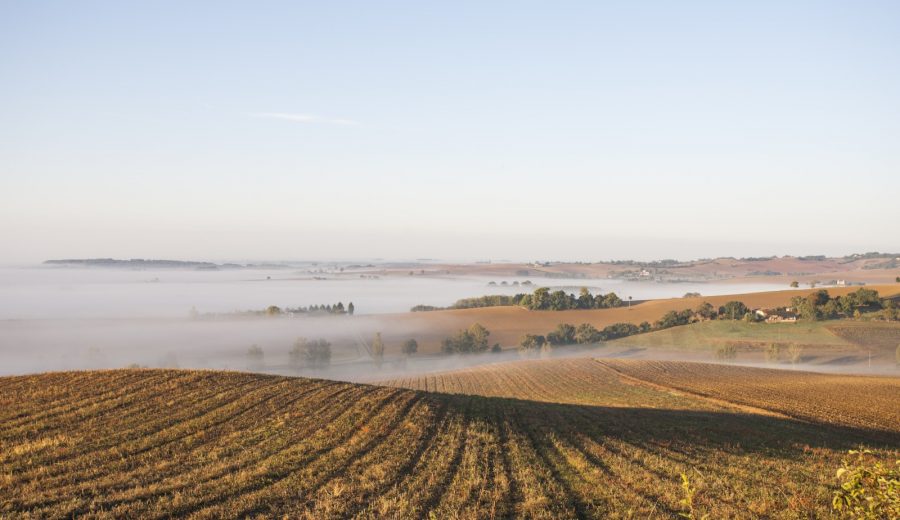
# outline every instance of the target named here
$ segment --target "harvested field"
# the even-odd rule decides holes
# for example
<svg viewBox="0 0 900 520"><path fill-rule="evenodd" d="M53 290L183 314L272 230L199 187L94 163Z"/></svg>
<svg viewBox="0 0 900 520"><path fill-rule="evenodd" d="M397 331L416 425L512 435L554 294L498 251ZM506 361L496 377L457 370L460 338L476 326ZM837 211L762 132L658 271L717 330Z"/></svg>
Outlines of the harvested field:
<svg viewBox="0 0 900 520"><path fill-rule="evenodd" d="M829 325L829 330L844 340L862 347L872 347L889 356L900 346L900 323L878 322L853 322L847 321Z"/></svg>
<svg viewBox="0 0 900 520"><path fill-rule="evenodd" d="M603 360L603 364L622 374L639 380L734 403L761 408L804 420L825 424L834 424L887 433L891 439L900 431L900 378L823 374L806 372L698 363L657 361Z"/></svg>
<svg viewBox="0 0 900 520"><path fill-rule="evenodd" d="M438 382L427 378L400 380L393 384L434 388L465 395L241 373L151 370L58 373L0 378L0 516L22 518L220 517L273 516L320 518L428 517L447 518L675 518L683 509L679 475L686 472L697 489L696 510L713 518L827 516L835 472L845 451L861 443L876 446L881 457L896 456L898 446L851 425L808 423L773 414L755 414L737 406L635 381L616 373L628 364L613 367L585 359L521 362L441 375Z"/></svg>

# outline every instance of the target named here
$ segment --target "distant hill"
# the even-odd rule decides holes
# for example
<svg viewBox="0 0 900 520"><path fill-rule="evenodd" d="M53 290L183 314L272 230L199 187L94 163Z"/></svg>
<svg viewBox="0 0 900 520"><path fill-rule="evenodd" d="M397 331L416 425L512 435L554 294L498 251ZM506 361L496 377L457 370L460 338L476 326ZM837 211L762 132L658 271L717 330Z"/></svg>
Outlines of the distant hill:
<svg viewBox="0 0 900 520"><path fill-rule="evenodd" d="M77 266L82 267L104 267L127 268L169 268L192 269L209 269L213 270L223 268L237 268L244 267L237 264L217 264L210 262L187 261L158 259L133 259L123 260L108 258L93 258L91 259L52 259L44 262L45 265Z"/></svg>

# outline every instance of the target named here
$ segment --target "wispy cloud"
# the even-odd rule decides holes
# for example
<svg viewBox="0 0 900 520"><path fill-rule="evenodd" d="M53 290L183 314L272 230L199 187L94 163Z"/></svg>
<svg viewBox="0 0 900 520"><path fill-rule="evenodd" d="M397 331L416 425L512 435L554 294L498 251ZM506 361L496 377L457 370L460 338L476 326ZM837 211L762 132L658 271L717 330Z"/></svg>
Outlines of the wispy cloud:
<svg viewBox="0 0 900 520"><path fill-rule="evenodd" d="M360 124L359 122L351 119L326 117L310 114L296 113L268 112L250 113L251 116L256 117L275 119L304 123L316 123L349 126L356 126Z"/></svg>

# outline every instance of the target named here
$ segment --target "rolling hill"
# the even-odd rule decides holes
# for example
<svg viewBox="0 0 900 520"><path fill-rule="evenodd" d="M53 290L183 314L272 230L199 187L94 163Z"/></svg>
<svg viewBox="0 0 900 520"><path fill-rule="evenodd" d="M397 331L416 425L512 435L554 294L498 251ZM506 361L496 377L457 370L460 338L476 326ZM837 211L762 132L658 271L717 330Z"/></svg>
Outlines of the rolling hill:
<svg viewBox="0 0 900 520"><path fill-rule="evenodd" d="M819 379L833 376L808 375L816 384L784 387L770 371L697 364L614 363L575 359L517 362L433 376L396 380L377 386L231 372L159 370L72 372L0 378L0 516L21 518L222 517L378 518L382 517L531 518L673 518L684 511L679 476L686 473L696 490L695 509L714 518L825 516L829 510L835 470L847 450L861 444L874 447L879 457L898 457L900 433L894 398L900 394L900 380L884 378ZM772 382L767 393L745 396L741 389L762 379ZM853 391L825 391L833 384ZM709 386L692 386L705 377Z"/></svg>
<svg viewBox="0 0 900 520"><path fill-rule="evenodd" d="M810 294L811 288L742 294L649 300L632 306L608 309L552 311L533 311L520 307L510 306L379 315L375 317L361 316L354 324L367 337L382 329L388 352L399 353L401 343L412 336L418 340L421 352L438 352L441 340L477 322L482 324L491 332L490 341L506 346L517 345L524 334L529 333L545 334L561 323L579 324L588 322L598 328L619 322L626 322L636 324L646 321L651 323L660 318L667 312L695 308L705 301L718 307L732 300L738 300L753 308L787 306L794 296ZM900 290L900 285L875 285L867 287L876 290L883 296L896 295ZM826 288L833 297L858 290L859 287Z"/></svg>

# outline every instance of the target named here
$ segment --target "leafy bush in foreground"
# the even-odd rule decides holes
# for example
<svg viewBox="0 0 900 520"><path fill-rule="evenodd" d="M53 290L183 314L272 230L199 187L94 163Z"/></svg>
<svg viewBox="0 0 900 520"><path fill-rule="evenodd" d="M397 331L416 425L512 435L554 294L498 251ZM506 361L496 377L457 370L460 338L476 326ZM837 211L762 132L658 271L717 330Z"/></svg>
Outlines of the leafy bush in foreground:
<svg viewBox="0 0 900 520"><path fill-rule="evenodd" d="M900 518L900 460L896 461L894 467L889 467L879 461L870 464L871 450L849 450L850 456L855 456L854 460L845 460L836 475L841 482L840 487L834 494L832 505L835 511L847 518L874 519Z"/></svg>

